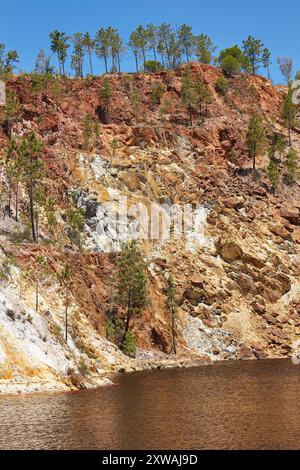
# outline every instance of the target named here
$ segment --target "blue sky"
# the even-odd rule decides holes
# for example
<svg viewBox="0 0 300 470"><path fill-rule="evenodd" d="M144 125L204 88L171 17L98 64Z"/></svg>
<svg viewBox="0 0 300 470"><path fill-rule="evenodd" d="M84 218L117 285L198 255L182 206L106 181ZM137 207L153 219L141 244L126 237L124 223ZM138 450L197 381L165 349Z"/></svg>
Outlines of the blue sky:
<svg viewBox="0 0 300 470"><path fill-rule="evenodd" d="M111 25L119 29L121 35L125 38L140 24L167 22L175 26L185 23L192 25L195 33L204 33L209 35L220 48L228 47L241 41L250 34L262 39L266 46L270 48L273 55L272 76L276 82L282 81L276 62L278 56L289 55L295 60L295 71L300 69L300 37L298 33L300 13L300 1L288 0L282 3L272 0L254 0L246 2L239 0L180 0L111 0L15 0L8 2L1 2L0 33L0 41L6 44L9 49L17 49L21 58L20 67L24 70L31 71L40 48L49 51L49 33L56 28L70 34L78 31L95 33L100 27ZM130 54L123 62L123 69L134 69ZM101 60L95 59L95 73L103 73L103 66Z"/></svg>

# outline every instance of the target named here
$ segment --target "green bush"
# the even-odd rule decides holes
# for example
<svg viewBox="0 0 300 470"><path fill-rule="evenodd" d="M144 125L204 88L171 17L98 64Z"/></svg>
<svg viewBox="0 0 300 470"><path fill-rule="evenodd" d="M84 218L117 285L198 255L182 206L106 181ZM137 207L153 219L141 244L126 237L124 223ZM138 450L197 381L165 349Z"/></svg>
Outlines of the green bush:
<svg viewBox="0 0 300 470"><path fill-rule="evenodd" d="M229 86L228 81L225 77L220 77L216 80L215 84L215 88L217 92L223 95L226 95L228 91Z"/></svg>
<svg viewBox="0 0 300 470"><path fill-rule="evenodd" d="M133 333L129 330L126 334L123 346L123 349L124 353L130 357L135 358L136 356L137 349L136 348L136 341L134 336Z"/></svg>
<svg viewBox="0 0 300 470"><path fill-rule="evenodd" d="M116 335L117 331L116 326L114 322L110 320L108 320L106 324L106 337L109 341L114 343L116 340Z"/></svg>
<svg viewBox="0 0 300 470"><path fill-rule="evenodd" d="M164 70L163 65L158 61L152 60L150 60L145 62L145 67L144 65L145 72L152 73L159 72Z"/></svg>
<svg viewBox="0 0 300 470"><path fill-rule="evenodd" d="M226 56L222 61L221 66L223 71L226 76L231 77L232 77L240 73L241 69L241 66L238 60L232 56Z"/></svg>
<svg viewBox="0 0 300 470"><path fill-rule="evenodd" d="M158 84L153 87L151 91L151 103L159 105L161 102L161 100L165 92L165 91L164 87L160 84Z"/></svg>

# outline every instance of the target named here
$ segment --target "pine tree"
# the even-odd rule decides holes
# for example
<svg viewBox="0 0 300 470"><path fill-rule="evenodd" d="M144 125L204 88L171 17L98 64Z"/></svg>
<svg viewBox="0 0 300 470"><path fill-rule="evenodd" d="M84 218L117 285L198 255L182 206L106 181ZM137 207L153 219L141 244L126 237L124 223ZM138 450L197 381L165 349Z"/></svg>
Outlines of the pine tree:
<svg viewBox="0 0 300 470"><path fill-rule="evenodd" d="M289 145L291 148L292 143L291 136L291 130L295 122L296 117L297 113L297 107L298 106L293 103L293 90L290 86L287 94L285 98L283 103L281 116L285 126L287 128L288 132L288 139Z"/></svg>
<svg viewBox="0 0 300 470"><path fill-rule="evenodd" d="M19 56L16 50L12 50L7 52L5 62L5 71L9 73L13 73L12 72L16 66L17 63L19 63Z"/></svg>
<svg viewBox="0 0 300 470"><path fill-rule="evenodd" d="M120 145L118 140L117 138L113 138L111 142L110 141L110 145L112 152L112 156L115 156L116 155L116 151L118 150Z"/></svg>
<svg viewBox="0 0 300 470"><path fill-rule="evenodd" d="M71 268L67 263L63 268L59 275L59 280L61 285L63 289L64 298L65 314L65 338L66 344L68 341L68 328L69 312L71 297L71 292L73 285L72 276L72 272Z"/></svg>
<svg viewBox="0 0 300 470"><path fill-rule="evenodd" d="M149 24L148 24L146 28L147 44L147 48L151 50L152 50L153 54L154 60L157 61L157 57L158 37L158 27L151 23Z"/></svg>
<svg viewBox="0 0 300 470"><path fill-rule="evenodd" d="M118 267L117 282L117 304L126 311L126 318L123 343L130 328L132 319L141 314L148 304L148 295L146 267L136 241L132 241L124 245L117 263Z"/></svg>
<svg viewBox="0 0 300 470"><path fill-rule="evenodd" d="M262 62L264 67L267 71L269 81L271 79L270 74L271 57L271 53L269 49L268 48L264 48L262 54Z"/></svg>
<svg viewBox="0 0 300 470"><path fill-rule="evenodd" d="M121 70L121 55L123 48L123 42L121 37L117 29L111 28L110 29L110 42L111 46L112 64L112 71L114 72L118 71L120 74Z"/></svg>
<svg viewBox="0 0 300 470"><path fill-rule="evenodd" d="M143 60L143 66L145 70L146 56L147 45L148 39L147 32L145 29L141 24L136 30L136 36L138 49L141 51L141 55Z"/></svg>
<svg viewBox="0 0 300 470"><path fill-rule="evenodd" d="M180 47L182 51L185 55L186 57L186 61L189 62L193 54L194 44L194 37L191 26L184 24L179 28L178 35L178 42Z"/></svg>
<svg viewBox="0 0 300 470"><path fill-rule="evenodd" d="M40 287L41 282L46 278L46 277L49 273L49 268L47 260L44 256L38 255L35 259L35 263L33 267L31 269L29 275L31 280L34 282L35 286L35 308L38 313L39 309Z"/></svg>
<svg viewBox="0 0 300 470"><path fill-rule="evenodd" d="M53 31L55 32L50 33L51 44L51 48L52 52L56 53L57 55L59 65L59 69L60 75L65 75L65 64L67 57L67 52L69 47L68 40L71 39L67 36L66 36L64 32L60 32L57 30Z"/></svg>
<svg viewBox="0 0 300 470"><path fill-rule="evenodd" d="M54 70L50 63L50 57L48 57L43 49L41 49L38 55L36 60L35 65L34 73L40 75L51 74L51 76L54 72Z"/></svg>
<svg viewBox="0 0 300 470"><path fill-rule="evenodd" d="M24 164L23 157L20 151L20 148L16 141L13 139L10 144L8 148L6 157L4 161L5 170L9 188L8 201L9 216L11 219L12 212L11 208L12 202L12 193L15 192L15 219L17 223L19 219L19 190L23 175L23 168Z"/></svg>
<svg viewBox="0 0 300 470"><path fill-rule="evenodd" d="M205 84L201 78L199 78L193 86L194 104L199 112L200 116L202 113L202 106L205 105L206 107L206 117L208 114L208 105L212 103L213 101L213 96L208 85Z"/></svg>
<svg viewBox="0 0 300 470"><path fill-rule="evenodd" d="M29 209L31 229L34 242L38 243L38 223L39 205L41 197L41 190L44 174L43 145L37 138L33 130L26 139L24 137L19 146L19 151L23 164L23 177L26 190L29 201Z"/></svg>
<svg viewBox="0 0 300 470"><path fill-rule="evenodd" d="M82 241L82 237L81 236L85 226L85 219L84 215L85 215L84 211L82 208L74 207L67 211L68 234L70 239L80 248L81 248Z"/></svg>
<svg viewBox="0 0 300 470"><path fill-rule="evenodd" d="M49 197L45 199L45 202L44 207L47 223L47 227L50 234L52 237L54 234L54 229L57 227L58 223L56 215L56 208L54 199L51 197Z"/></svg>
<svg viewBox="0 0 300 470"><path fill-rule="evenodd" d="M285 57L287 56L283 57L279 57L277 60L280 70L283 76L286 81L287 85L290 86L292 80L293 64L293 60L289 57Z"/></svg>
<svg viewBox="0 0 300 470"><path fill-rule="evenodd" d="M93 75L93 67L92 56L95 49L95 42L88 31L83 36L82 43L85 50L85 52L87 52L89 59L90 70L90 74Z"/></svg>
<svg viewBox="0 0 300 470"><path fill-rule="evenodd" d="M13 90L8 90L6 94L6 102L5 107L1 112L1 120L4 125L5 131L10 140L12 137L12 129L14 124L18 119L20 115L20 103L18 97Z"/></svg>
<svg viewBox="0 0 300 470"><path fill-rule="evenodd" d="M275 191L277 189L279 184L280 178L280 173L277 165L274 159L272 158L270 158L269 164L267 169L267 173L270 180Z"/></svg>
<svg viewBox="0 0 300 470"><path fill-rule="evenodd" d="M19 178L20 174L17 167L16 163L18 158L18 147L16 142L13 138L7 150L6 155L1 163L4 167L8 188L8 214L10 219L12 216L12 195L14 190L16 186L19 182Z"/></svg>
<svg viewBox="0 0 300 470"><path fill-rule="evenodd" d="M175 355L177 354L176 339L176 318L178 309L178 305L176 301L176 287L173 278L170 276L167 281L167 287L165 291L166 299L166 303L168 311L171 317L172 327L171 325L172 335L172 350Z"/></svg>
<svg viewBox="0 0 300 470"><path fill-rule="evenodd" d="M252 68L252 72L254 76L255 75L258 68L262 61L263 48L263 44L262 41L251 36L247 36L249 37L244 41L243 42L243 48L245 56L248 58Z"/></svg>
<svg viewBox="0 0 300 470"><path fill-rule="evenodd" d="M107 75L108 71L108 62L111 51L111 40L110 35L107 29L101 28L96 34L95 40L96 50L96 55L99 57L104 59L105 68L105 72Z"/></svg>
<svg viewBox="0 0 300 470"><path fill-rule="evenodd" d="M76 33L72 36L71 41L72 39L74 49L71 58L71 67L74 69L76 77L81 78L83 78L83 66L85 53L84 38L83 34L81 33Z"/></svg>
<svg viewBox="0 0 300 470"><path fill-rule="evenodd" d="M191 81L191 72L189 68L186 68L183 75L182 80L181 103L187 108L189 116L190 126L194 125L193 124L193 112L197 99L194 92L193 84Z"/></svg>
<svg viewBox="0 0 300 470"><path fill-rule="evenodd" d="M261 152L265 150L266 144L266 140L265 131L261 119L255 113L251 119L248 128L246 136L246 141L248 152L251 157L253 161L253 169L256 170L256 158Z"/></svg>
<svg viewBox="0 0 300 470"><path fill-rule="evenodd" d="M171 39L173 43L174 41L174 35L173 33L170 25L166 23L164 23L159 27L158 32L158 51L161 56L162 61L161 59L163 65L166 67L172 68L172 63L170 47L171 45Z"/></svg>
<svg viewBox="0 0 300 470"><path fill-rule="evenodd" d="M297 152L294 148L290 148L288 154L285 165L286 167L285 180L286 178L287 183L292 185L296 182L297 178L298 160L298 156Z"/></svg>
<svg viewBox="0 0 300 470"><path fill-rule="evenodd" d="M103 102L104 103L105 121L107 124L109 121L109 110L111 99L113 95L113 91L109 80L106 76L106 78L104 78L102 87L100 93L101 102Z"/></svg>
<svg viewBox="0 0 300 470"><path fill-rule="evenodd" d="M216 49L210 37L204 34L195 37L195 52L199 62L206 64L210 64L212 62L213 58L213 54L215 53Z"/></svg>
<svg viewBox="0 0 300 470"><path fill-rule="evenodd" d="M130 48L131 48L135 59L136 73L139 73L139 39L137 34L135 30L134 32L131 33L128 44Z"/></svg>

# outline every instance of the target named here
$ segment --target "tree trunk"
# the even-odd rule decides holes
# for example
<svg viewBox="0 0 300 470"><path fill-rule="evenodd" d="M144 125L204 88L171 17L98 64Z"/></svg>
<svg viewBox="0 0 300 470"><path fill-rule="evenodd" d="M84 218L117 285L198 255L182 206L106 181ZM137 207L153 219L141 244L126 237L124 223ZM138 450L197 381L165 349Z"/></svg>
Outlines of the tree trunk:
<svg viewBox="0 0 300 470"><path fill-rule="evenodd" d="M189 55L187 47L186 49L186 57L188 63L189 61Z"/></svg>
<svg viewBox="0 0 300 470"><path fill-rule="evenodd" d="M188 107L189 109L189 115L190 125L191 127L193 126L192 115L192 111L190 103Z"/></svg>
<svg viewBox="0 0 300 470"><path fill-rule="evenodd" d="M12 195L11 180L9 180L9 185L8 202L8 210L9 218L11 218L11 203Z"/></svg>
<svg viewBox="0 0 300 470"><path fill-rule="evenodd" d="M66 344L68 341L68 315L69 299L69 292L67 291L66 301L65 316L65 338Z"/></svg>
<svg viewBox="0 0 300 470"><path fill-rule="evenodd" d="M145 70L146 58L145 49L143 48L142 50L143 58L144 72Z"/></svg>
<svg viewBox="0 0 300 470"><path fill-rule="evenodd" d="M153 48L154 58L156 62L157 60L157 55L155 45Z"/></svg>
<svg viewBox="0 0 300 470"><path fill-rule="evenodd" d="M38 211L36 211L35 218L36 219L35 222L36 227L35 231L36 233L36 241L38 244L39 240L39 216Z"/></svg>
<svg viewBox="0 0 300 470"><path fill-rule="evenodd" d="M119 51L117 55L118 64L118 68L119 74L121 72L121 68L120 57Z"/></svg>
<svg viewBox="0 0 300 470"><path fill-rule="evenodd" d="M15 218L16 222L18 222L18 218L19 206L19 183L17 183L16 192L16 198L15 213L16 211Z"/></svg>
<svg viewBox="0 0 300 470"><path fill-rule="evenodd" d="M176 356L177 353L176 340L176 330L175 313L173 307L172 309L172 329L173 347L173 352Z"/></svg>
<svg viewBox="0 0 300 470"><path fill-rule="evenodd" d="M38 313L39 307L39 282L37 279L36 284L36 310Z"/></svg>
<svg viewBox="0 0 300 470"><path fill-rule="evenodd" d="M135 60L136 68L136 72L139 73L138 64L138 60L137 53L135 53Z"/></svg>
<svg viewBox="0 0 300 470"><path fill-rule="evenodd" d="M108 56L104 55L105 69L107 75L108 71L107 57Z"/></svg>
<svg viewBox="0 0 300 470"><path fill-rule="evenodd" d="M59 74L62 75L62 72L61 61L58 55L59 70Z"/></svg>
<svg viewBox="0 0 300 470"><path fill-rule="evenodd" d="M35 222L34 217L34 204L32 190L30 187L29 193L30 209L30 217L31 225L33 240L36 243L37 240L36 239Z"/></svg>
<svg viewBox="0 0 300 470"><path fill-rule="evenodd" d="M91 75L93 75L93 71L92 58L91 50L89 47L89 57L90 69Z"/></svg>

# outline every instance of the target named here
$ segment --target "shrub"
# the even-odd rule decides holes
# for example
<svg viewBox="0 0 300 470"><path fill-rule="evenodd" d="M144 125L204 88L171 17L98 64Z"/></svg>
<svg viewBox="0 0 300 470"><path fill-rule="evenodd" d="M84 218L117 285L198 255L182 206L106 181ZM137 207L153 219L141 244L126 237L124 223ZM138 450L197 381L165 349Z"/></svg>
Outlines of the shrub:
<svg viewBox="0 0 300 470"><path fill-rule="evenodd" d="M152 73L159 72L163 70L164 70L163 66L160 61L150 60L145 62L145 68L144 66L145 72Z"/></svg>
<svg viewBox="0 0 300 470"><path fill-rule="evenodd" d="M229 83L228 85L228 80L224 77L220 77L216 80L215 84L215 88L217 92L223 95L226 95L228 91Z"/></svg>
<svg viewBox="0 0 300 470"><path fill-rule="evenodd" d="M129 330L126 334L124 341L123 348L124 353L130 357L135 358L136 356L137 349L136 348L136 341L134 336L132 332Z"/></svg>
<svg viewBox="0 0 300 470"><path fill-rule="evenodd" d="M108 320L106 324L106 338L111 342L115 342L116 338L116 332L117 334L116 327L116 326L113 321L109 320Z"/></svg>
<svg viewBox="0 0 300 470"><path fill-rule="evenodd" d="M9 309L6 310L6 315L13 321L17 320L16 319L16 315L14 311L15 310Z"/></svg>
<svg viewBox="0 0 300 470"><path fill-rule="evenodd" d="M226 76L231 77L232 77L240 73L241 69L241 66L237 59L232 56L226 56L222 61L221 66L223 71Z"/></svg>
<svg viewBox="0 0 300 470"><path fill-rule="evenodd" d="M78 367L78 369L80 373L83 377L86 377L89 373L89 369L87 364L84 358L82 357L80 360Z"/></svg>
<svg viewBox="0 0 300 470"><path fill-rule="evenodd" d="M153 87L151 91L151 102L158 105L161 103L161 99L163 96L165 92L165 91L164 87L160 84L158 84Z"/></svg>

